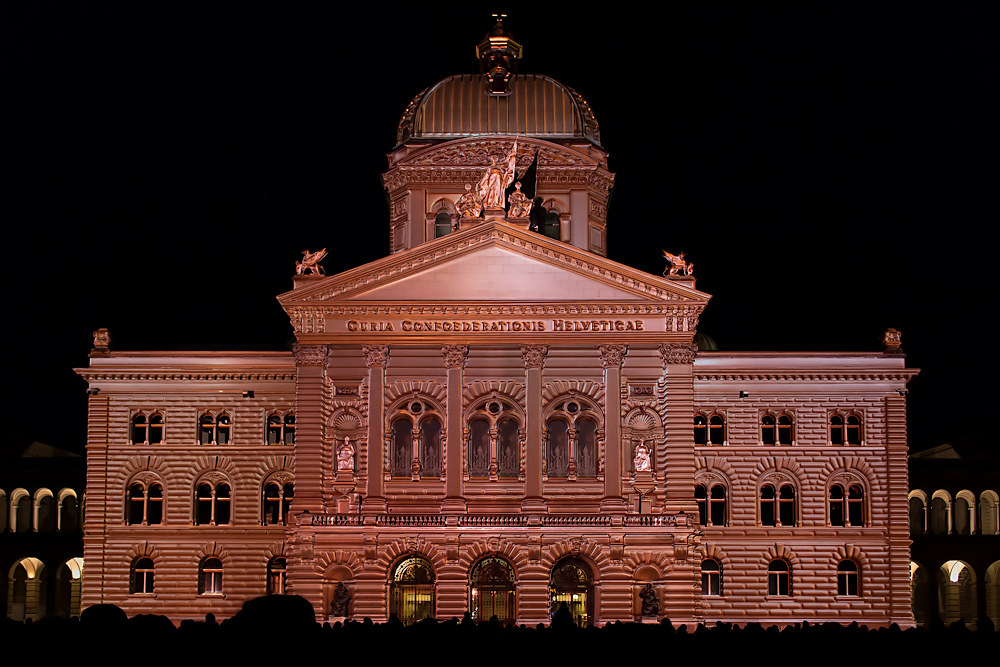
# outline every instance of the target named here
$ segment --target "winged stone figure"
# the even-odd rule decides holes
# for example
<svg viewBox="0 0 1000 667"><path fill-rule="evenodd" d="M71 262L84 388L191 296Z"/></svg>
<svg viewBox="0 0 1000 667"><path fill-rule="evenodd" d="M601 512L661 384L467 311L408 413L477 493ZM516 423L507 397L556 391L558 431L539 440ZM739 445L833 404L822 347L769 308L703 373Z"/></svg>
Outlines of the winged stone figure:
<svg viewBox="0 0 1000 667"><path fill-rule="evenodd" d="M325 275L325 271L319 262L323 260L327 254L327 248L311 253L307 248L303 253L303 258L302 262L296 261L296 275L305 275L307 270L314 275Z"/></svg>
<svg viewBox="0 0 1000 667"><path fill-rule="evenodd" d="M677 276L682 275L680 271L684 271L683 275L689 276L693 276L693 263L685 261L685 254L683 251L676 256L664 250L663 257L669 262L670 266L664 272L663 276Z"/></svg>

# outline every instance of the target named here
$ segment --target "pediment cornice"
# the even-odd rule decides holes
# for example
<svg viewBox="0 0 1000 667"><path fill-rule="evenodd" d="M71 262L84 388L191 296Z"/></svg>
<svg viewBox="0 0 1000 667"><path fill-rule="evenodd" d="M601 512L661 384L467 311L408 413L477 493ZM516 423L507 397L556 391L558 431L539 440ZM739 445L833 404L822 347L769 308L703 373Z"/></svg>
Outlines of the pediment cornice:
<svg viewBox="0 0 1000 667"><path fill-rule="evenodd" d="M279 302L288 309L293 306L318 306L326 302L353 299L362 300L364 293L485 248L496 247L572 272L631 294L638 300L662 304L698 306L700 311L711 296L661 277L645 273L563 243L535 234L498 220L491 220L481 224L296 289L278 296ZM475 305L455 305L451 308L504 308L499 302L487 302ZM505 307L554 307L554 303L529 306L522 304ZM606 305L592 306L588 303L582 307L612 307ZM356 303L346 307L364 307Z"/></svg>

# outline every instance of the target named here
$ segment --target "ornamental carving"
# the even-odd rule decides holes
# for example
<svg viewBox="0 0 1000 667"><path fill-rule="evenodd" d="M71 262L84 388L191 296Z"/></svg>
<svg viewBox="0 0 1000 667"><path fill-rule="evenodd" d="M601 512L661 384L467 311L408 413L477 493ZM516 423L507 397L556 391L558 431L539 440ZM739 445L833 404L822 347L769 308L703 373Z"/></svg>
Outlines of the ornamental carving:
<svg viewBox="0 0 1000 667"><path fill-rule="evenodd" d="M199 484L209 482L213 487L221 483L225 483L229 484L229 480L227 476L219 472L208 472L199 479Z"/></svg>
<svg viewBox="0 0 1000 667"><path fill-rule="evenodd" d="M363 345L362 352L365 356L365 361L368 368L379 367L384 368L387 366L389 357L389 345Z"/></svg>
<svg viewBox="0 0 1000 667"><path fill-rule="evenodd" d="M160 483L160 478L158 474L151 472L144 472L133 477L133 482L137 481L148 487L152 483Z"/></svg>
<svg viewBox="0 0 1000 667"><path fill-rule="evenodd" d="M468 357L469 349L468 345L442 345L442 350L443 358L445 367L449 369L464 369L466 365Z"/></svg>
<svg viewBox="0 0 1000 667"><path fill-rule="evenodd" d="M471 184L465 183L465 193L459 199L455 205L463 218L476 218L480 217L483 209L483 201L477 193L473 192Z"/></svg>
<svg viewBox="0 0 1000 667"><path fill-rule="evenodd" d="M761 481L765 483L770 483L776 485L791 483L791 478L781 473L772 473L765 476Z"/></svg>
<svg viewBox="0 0 1000 667"><path fill-rule="evenodd" d="M295 360L296 366L315 365L325 365L327 358L327 346L299 345L297 344L293 346L293 355Z"/></svg>
<svg viewBox="0 0 1000 667"><path fill-rule="evenodd" d="M363 535L363 541L364 557L366 564L373 564L378 562L378 545L377 536L373 535Z"/></svg>
<svg viewBox="0 0 1000 667"><path fill-rule="evenodd" d="M659 349L664 367L677 364L693 364L697 350L697 346L692 343L685 343L677 344L665 343L660 345Z"/></svg>
<svg viewBox="0 0 1000 667"><path fill-rule="evenodd" d="M107 328L99 328L98 330L93 332L93 348L101 350L107 350L110 348L111 340L109 332Z"/></svg>
<svg viewBox="0 0 1000 667"><path fill-rule="evenodd" d="M470 140L462 142L451 143L439 149L430 151L407 162L405 166L414 165L463 165L488 166L498 150L508 151L513 141ZM529 141L528 145L538 150L538 166L557 166L561 167L592 164L593 161L583 156L572 154L567 151L542 145ZM517 169L520 174L530 166L534 158L531 149L517 156Z"/></svg>
<svg viewBox="0 0 1000 667"><path fill-rule="evenodd" d="M846 473L842 473L833 477L833 481L842 483L846 485L856 484L860 484L861 480L857 476Z"/></svg>
<svg viewBox="0 0 1000 667"><path fill-rule="evenodd" d="M525 368L530 369L536 368L540 369L544 367L544 363L548 348L548 345L534 344L521 344L521 353Z"/></svg>
<svg viewBox="0 0 1000 667"><path fill-rule="evenodd" d="M626 345L618 344L606 344L599 347L601 361L604 368L609 368L611 367L620 368L627 353L628 349Z"/></svg>

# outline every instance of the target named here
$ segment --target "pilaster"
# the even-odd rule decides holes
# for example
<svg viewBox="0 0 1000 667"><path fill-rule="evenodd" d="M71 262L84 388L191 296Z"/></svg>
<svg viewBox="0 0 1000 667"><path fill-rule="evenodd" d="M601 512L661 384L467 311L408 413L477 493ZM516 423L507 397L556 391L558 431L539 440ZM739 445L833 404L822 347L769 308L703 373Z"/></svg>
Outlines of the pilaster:
<svg viewBox="0 0 1000 667"><path fill-rule="evenodd" d="M601 512L625 513L626 505L622 496L623 461L630 455L623 451L624 444L621 437L621 369L624 358L627 353L627 345L601 345L599 349L601 361L605 371L605 490L601 505Z"/></svg>
<svg viewBox="0 0 1000 667"><path fill-rule="evenodd" d="M521 352L526 374L526 463L525 496L522 501L522 510L546 512L547 508L542 492L542 418L541 414L542 396L542 373L544 362L548 349L547 345L537 345L521 344Z"/></svg>
<svg viewBox="0 0 1000 667"><path fill-rule="evenodd" d="M468 358L469 350L468 345L443 345L442 350L444 364L447 370L447 432L448 444L445 464L446 470L446 496L442 503L442 513L463 513L467 510L464 495L462 446L464 426L464 401L463 397L464 379L464 369Z"/></svg>
<svg viewBox="0 0 1000 667"><path fill-rule="evenodd" d="M904 502L889 502L888 507L888 524L890 584L890 619L904 627L914 625L909 574L910 548L911 542L909 532L908 504ZM908 452L905 395L890 395L885 398L886 420L886 446L888 485L887 493L890 499L906 499L909 491L908 476ZM931 582L929 588L937 589L935 583Z"/></svg>
<svg viewBox="0 0 1000 667"><path fill-rule="evenodd" d="M367 482L366 495L362 502L362 513L369 514L385 513L387 509L384 494L383 462L384 458L384 429L385 371L389 358L389 345L363 345L362 349L369 372L369 380Z"/></svg>
<svg viewBox="0 0 1000 667"><path fill-rule="evenodd" d="M105 601L104 595L106 570L104 559L105 537L108 519L107 515L109 486L108 438L110 403L108 395L89 395L88 399L86 489L98 491L87 494L84 524L84 560L87 565L83 571L81 609Z"/></svg>
<svg viewBox="0 0 1000 667"><path fill-rule="evenodd" d="M326 346L296 345L293 349L296 366L296 436L294 448L295 454L295 514L307 510L312 513L321 513L325 511L322 496L323 464L324 405L325 375L328 364L328 351Z"/></svg>
<svg viewBox="0 0 1000 667"><path fill-rule="evenodd" d="M693 364L697 348L694 344L686 343L675 344L665 343L659 347L663 368L664 403L666 415L665 428L666 470L664 511L671 514L683 511L690 513L698 511L694 500L694 480L695 466L693 425L694 411Z"/></svg>

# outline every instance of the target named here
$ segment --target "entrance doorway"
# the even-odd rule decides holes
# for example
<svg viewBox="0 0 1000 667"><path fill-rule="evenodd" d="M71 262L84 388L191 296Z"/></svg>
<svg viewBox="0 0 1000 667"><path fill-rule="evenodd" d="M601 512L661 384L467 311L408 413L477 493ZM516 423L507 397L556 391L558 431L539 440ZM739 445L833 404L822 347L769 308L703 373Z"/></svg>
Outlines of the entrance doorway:
<svg viewBox="0 0 1000 667"><path fill-rule="evenodd" d="M495 615L502 625L516 620L515 587L515 575L512 566L504 559L497 557L488 557L479 561L471 570L471 598L470 607L472 618L477 621L488 621Z"/></svg>
<svg viewBox="0 0 1000 667"><path fill-rule="evenodd" d="M554 615L565 602L576 624L581 627L586 627L592 623L594 618L593 605L593 575L588 565L578 558L567 558L554 566L550 578L550 615Z"/></svg>
<svg viewBox="0 0 1000 667"><path fill-rule="evenodd" d="M431 565L426 559L419 557L411 557L401 562L394 570L390 587L390 614L395 614L404 625L409 625L425 618L433 618L435 611L435 592L434 575Z"/></svg>

